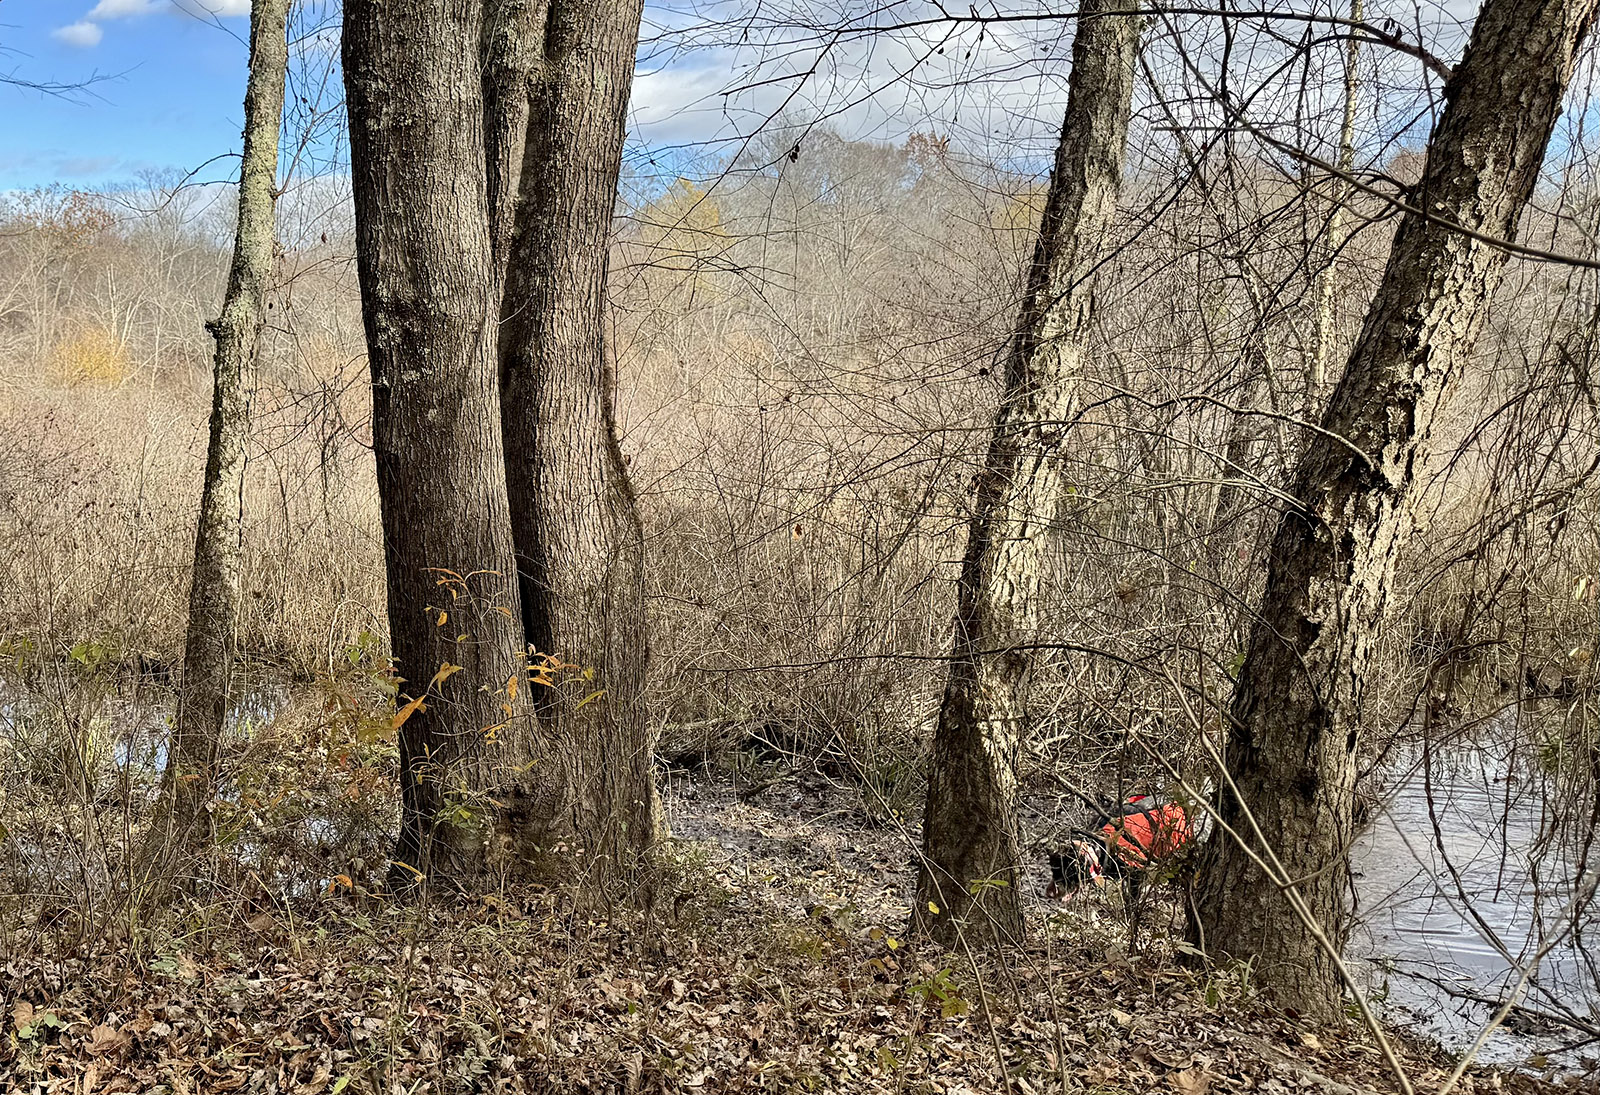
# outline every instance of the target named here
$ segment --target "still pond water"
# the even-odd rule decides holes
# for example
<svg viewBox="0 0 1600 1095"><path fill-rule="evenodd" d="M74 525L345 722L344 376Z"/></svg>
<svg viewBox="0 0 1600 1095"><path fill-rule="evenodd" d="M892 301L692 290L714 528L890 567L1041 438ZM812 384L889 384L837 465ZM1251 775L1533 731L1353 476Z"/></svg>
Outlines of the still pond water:
<svg viewBox="0 0 1600 1095"><path fill-rule="evenodd" d="M1534 958L1545 951L1519 1000L1529 1010L1512 1014L1511 1028L1495 1031L1478 1054L1482 1059L1521 1065L1542 1055L1565 1069L1585 1070L1584 1056L1600 1056L1600 1045L1573 1046L1585 1040L1584 1032L1542 1020L1536 1013L1568 1013L1585 1020L1600 1013L1600 973L1589 945L1600 942L1600 917L1592 901L1573 911L1579 875L1596 867L1582 858L1590 832L1586 808L1581 833L1558 832L1548 802L1556 793L1522 745L1488 742L1435 751L1426 765L1419 751L1392 765L1387 790L1353 853L1358 923L1349 948L1363 963L1371 990L1391 1019L1459 1050L1468 1047Z"/></svg>

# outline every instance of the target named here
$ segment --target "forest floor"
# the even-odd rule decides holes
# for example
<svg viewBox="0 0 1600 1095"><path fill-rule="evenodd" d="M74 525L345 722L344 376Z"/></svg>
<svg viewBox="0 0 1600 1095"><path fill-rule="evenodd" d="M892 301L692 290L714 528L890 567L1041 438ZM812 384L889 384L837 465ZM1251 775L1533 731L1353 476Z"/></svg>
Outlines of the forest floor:
<svg viewBox="0 0 1600 1095"><path fill-rule="evenodd" d="M1371 1037L1361 1026L1313 1030L1266 1005L1233 975L1208 975L1173 962L1162 913L1137 954L1119 917L1040 904L1034 943L1006 964L920 951L901 939L908 913L907 835L861 806L861 795L815 775L741 784L704 773L675 775L664 792L674 835L672 862L651 911L581 918L556 894L515 889L485 898L419 906L332 897L308 907L242 909L221 923L215 915L135 948L117 931L71 941L33 924L0 957L0 1090L24 1092L284 1092L288 1093L645 1092L1145 1093L1312 1092L1347 1095L1400 1090ZM1397 1049L1416 1091L1438 1093L1453 1063L1438 1051L1397 1039ZM1533 1091L1580 1084L1473 1067L1456 1090Z"/></svg>

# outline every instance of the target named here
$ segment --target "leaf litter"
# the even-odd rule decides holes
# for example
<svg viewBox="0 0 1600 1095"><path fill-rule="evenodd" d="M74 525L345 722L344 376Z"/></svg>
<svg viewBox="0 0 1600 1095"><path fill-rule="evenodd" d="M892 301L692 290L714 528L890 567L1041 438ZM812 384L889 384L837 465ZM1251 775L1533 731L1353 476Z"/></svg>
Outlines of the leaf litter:
<svg viewBox="0 0 1600 1095"><path fill-rule="evenodd" d="M778 781L754 793L704 773L670 779L664 795L675 834L650 892L604 913L582 913L563 892L514 887L486 897L440 896L407 906L339 887L321 901L240 910L130 945L125 928L87 939L65 933L59 916L17 930L0 960L0 1091L74 1093L491 1093L813 1092L1041 1095L1045 1092L1364 1095L1398 1090L1369 1034L1358 1024L1314 1030L1254 995L1238 977L1186 968L1174 959L1170 907L1158 906L1135 949L1123 922L1095 904L1063 911L1038 899L1034 938L1025 951L996 960L931 952L905 937L910 881L905 830L862 806L860 794L818 777ZM1595 1081L1470 1068L1456 1089L1465 1093L1593 1088ZM1437 1049L1397 1040L1416 1091L1437 1091L1454 1063Z"/></svg>

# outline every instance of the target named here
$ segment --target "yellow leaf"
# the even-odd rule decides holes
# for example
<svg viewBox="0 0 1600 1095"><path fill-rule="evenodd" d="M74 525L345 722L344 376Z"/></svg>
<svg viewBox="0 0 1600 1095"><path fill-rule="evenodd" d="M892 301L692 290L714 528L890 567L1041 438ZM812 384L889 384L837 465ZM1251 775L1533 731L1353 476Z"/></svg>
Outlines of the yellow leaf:
<svg viewBox="0 0 1600 1095"><path fill-rule="evenodd" d="M453 664L446 661L441 664L439 671L435 674L428 687L430 691L464 668L463 666Z"/></svg>
<svg viewBox="0 0 1600 1095"><path fill-rule="evenodd" d="M426 878L422 872L406 862L397 859L393 859L391 863L404 869L411 872L419 880Z"/></svg>
<svg viewBox="0 0 1600 1095"><path fill-rule="evenodd" d="M415 713L420 710L426 710L424 695L411 701L396 712L390 726L390 731L398 731L405 722Z"/></svg>
<svg viewBox="0 0 1600 1095"><path fill-rule="evenodd" d="M510 699L514 701L517 695L520 677L520 673L513 673L508 679L506 686Z"/></svg>
<svg viewBox="0 0 1600 1095"><path fill-rule="evenodd" d="M605 695L605 690L603 689L590 694L585 697L574 707L574 711L579 710L586 706L593 701L597 700Z"/></svg>
<svg viewBox="0 0 1600 1095"><path fill-rule="evenodd" d="M441 610L437 622L437 626L443 627L447 622L449 617L449 613Z"/></svg>
<svg viewBox="0 0 1600 1095"><path fill-rule="evenodd" d="M931 914L938 915L941 911L938 905L934 902L930 900L928 903L928 909Z"/></svg>

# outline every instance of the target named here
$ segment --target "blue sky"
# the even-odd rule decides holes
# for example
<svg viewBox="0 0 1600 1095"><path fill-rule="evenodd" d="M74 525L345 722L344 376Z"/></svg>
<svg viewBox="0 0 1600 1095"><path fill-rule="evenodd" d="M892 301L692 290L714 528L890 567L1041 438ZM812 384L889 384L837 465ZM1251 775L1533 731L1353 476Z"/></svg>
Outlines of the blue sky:
<svg viewBox="0 0 1600 1095"><path fill-rule="evenodd" d="M747 0L648 0L630 127L630 159L641 164L693 153L680 147L713 138L712 150L726 154L776 113L789 119L822 118L854 135L897 141L917 130L953 134L972 151L1000 156L1035 143L1049 149L1064 95L1064 48L1041 51L1041 42L1065 33L1065 24L956 30L930 28L896 36L867 36L818 54L819 35L795 35L780 27L753 41L745 28L735 49L727 26L739 31L752 9L767 12L847 9L845 0L768 0L756 8ZM240 142L249 0L0 0L0 76L42 83L96 82L65 98L0 83L0 192L56 182L82 188L126 184L145 172L198 172L200 182L231 179ZM1460 33L1439 35L1437 24L1470 17L1475 0L1368 0L1369 14L1426 10L1419 36L1450 51ZM932 0L882 0L865 8L915 15ZM1294 7L1343 12L1349 0L1295 0ZM991 6L1038 11L1038 0L991 0ZM694 32L732 14L721 30ZM722 91L742 86L755 89L726 98Z"/></svg>
<svg viewBox="0 0 1600 1095"><path fill-rule="evenodd" d="M135 180L143 171L187 172L202 168L198 180L228 179L235 167L228 155L239 151L247 51L249 0L0 0L0 77L41 84L88 84L83 90L63 97L0 82L0 192L58 182L71 187L115 186ZM635 95L634 137L667 142L706 135L726 123L720 91L732 71L725 52L713 50L690 58L676 52L669 63L653 63L644 56ZM675 12L653 6L645 25L654 33L673 20ZM322 44L336 49L336 31L330 31Z"/></svg>
<svg viewBox="0 0 1600 1095"><path fill-rule="evenodd" d="M248 18L223 14L208 22L163 0L0 0L0 75L41 83L75 83L100 78L83 91L65 98L0 84L0 190L59 181L71 187L130 181L144 170L193 169L211 157L239 150ZM249 9L247 0L208 0L220 12ZM227 177L232 166L220 162L217 177Z"/></svg>
<svg viewBox="0 0 1600 1095"><path fill-rule="evenodd" d="M60 97L0 84L0 191L58 182L73 187L118 186L146 171L187 172L202 167L199 181L229 179L240 143L249 0L0 0L0 75L44 84L97 80L79 94ZM860 40L830 51L825 62L796 83L817 58L815 36L770 30L764 46L747 38L737 50L728 43L728 31L688 32L750 9L743 0L648 0L630 121L630 163L667 165L695 156L695 147L726 155L780 110L789 120L822 117L854 135L896 141L921 128L947 132L951 118L971 117L1007 98L993 86L953 92L940 81L965 67L952 59L991 51L1006 35L953 34L949 58L922 57L919 68L910 61L930 45L919 30L907 40ZM1052 134L1065 82L1057 78L1041 88L1036 74L1007 82L1018 98L1011 124ZM930 76L927 90L897 84L894 75L913 66ZM783 0L774 10L806 11L809 0ZM722 90L749 83L756 89L727 98ZM925 0L895 0L909 9L927 5ZM889 90L869 96L862 91L886 83Z"/></svg>
<svg viewBox="0 0 1600 1095"><path fill-rule="evenodd" d="M63 98L0 83L0 191L56 182L75 187L113 186L133 180L144 170L188 172L239 149L249 0L0 0L0 76L38 83L69 84L92 81L85 90ZM654 49L650 37L694 19L683 12L716 8L716 2L663 0L650 4L634 97L630 144L633 155L647 161L655 149L756 128L765 120L767 101L783 94L783 87L763 88L731 111L721 92L744 66L725 48ZM837 81L860 72L850 65L818 94L834 106L852 97ZM226 179L234 167L225 157L205 167L198 179ZM881 132L881 112L874 125L858 118L854 127L865 135L904 136ZM824 112L809 87L801 101ZM803 62L787 57L776 68L786 71Z"/></svg>

